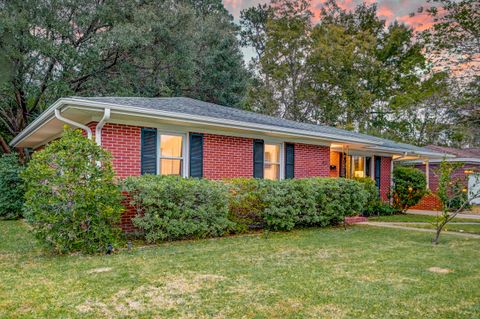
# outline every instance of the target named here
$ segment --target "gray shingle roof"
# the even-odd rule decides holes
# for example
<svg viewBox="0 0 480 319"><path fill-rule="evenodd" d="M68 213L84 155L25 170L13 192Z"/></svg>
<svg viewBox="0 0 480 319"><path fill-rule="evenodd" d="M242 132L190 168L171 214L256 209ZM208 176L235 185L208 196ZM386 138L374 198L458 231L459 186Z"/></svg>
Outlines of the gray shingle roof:
<svg viewBox="0 0 480 319"><path fill-rule="evenodd" d="M295 129L327 134L335 134L347 138L354 138L361 139L375 143L382 143L382 147L401 149L410 151L425 152L431 153L433 150L402 143L398 143L385 139L373 136L340 129L328 126L297 122L238 109L219 105L185 97L148 98L140 97L71 97L75 99L134 107L155 110L174 112L189 115L209 117L219 119L225 119L256 124L276 126L282 128L286 128Z"/></svg>

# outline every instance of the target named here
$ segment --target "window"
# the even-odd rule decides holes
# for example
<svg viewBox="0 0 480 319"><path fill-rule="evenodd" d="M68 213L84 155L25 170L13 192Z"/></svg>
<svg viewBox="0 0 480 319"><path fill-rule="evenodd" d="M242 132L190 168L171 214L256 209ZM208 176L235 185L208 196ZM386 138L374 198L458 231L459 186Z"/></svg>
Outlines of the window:
<svg viewBox="0 0 480 319"><path fill-rule="evenodd" d="M365 177L365 162L364 157L358 156L352 156L353 177Z"/></svg>
<svg viewBox="0 0 480 319"><path fill-rule="evenodd" d="M264 144L264 178L267 179L276 180L280 179L280 151L281 149L279 144Z"/></svg>
<svg viewBox="0 0 480 319"><path fill-rule="evenodd" d="M346 177L348 178L361 177L365 177L365 157L361 156L349 156L347 157L346 166Z"/></svg>
<svg viewBox="0 0 480 319"><path fill-rule="evenodd" d="M184 139L182 135L171 135L163 134L159 136L159 175L173 175L184 176L184 156L183 143Z"/></svg>

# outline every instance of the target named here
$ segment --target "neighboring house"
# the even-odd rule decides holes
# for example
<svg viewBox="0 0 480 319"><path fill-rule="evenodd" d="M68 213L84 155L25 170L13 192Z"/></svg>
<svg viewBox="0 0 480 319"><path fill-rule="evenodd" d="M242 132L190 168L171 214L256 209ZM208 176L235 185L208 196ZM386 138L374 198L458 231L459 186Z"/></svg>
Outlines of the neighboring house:
<svg viewBox="0 0 480 319"><path fill-rule="evenodd" d="M441 159L443 155L435 151L367 135L325 126L301 123L217 105L187 98L70 97L60 99L46 110L11 142L11 146L38 149L62 135L64 123L85 130L87 135L95 137L96 142L112 154L114 169L118 177L146 174L168 174L215 179L241 177L249 177L275 179L315 177L370 177L376 181L382 199L387 201L391 183L392 159ZM129 212L124 220L124 226L128 231L129 225Z"/></svg>
<svg viewBox="0 0 480 319"><path fill-rule="evenodd" d="M463 164L462 166L455 170L452 176L453 179L463 182L463 185L468 193L472 192L476 193L479 186L477 180L480 180L477 174L480 174L480 148L473 148L461 149L431 145L424 147L438 153L451 157L445 159L450 162L458 162ZM431 159L428 164L429 168L428 173L428 185L432 193L424 197L413 209L430 210L441 210L441 204L439 199L436 194L438 187L438 171L440 163L443 159ZM426 173L426 165L425 161L412 161L415 167ZM472 199L472 204L480 205L480 199Z"/></svg>

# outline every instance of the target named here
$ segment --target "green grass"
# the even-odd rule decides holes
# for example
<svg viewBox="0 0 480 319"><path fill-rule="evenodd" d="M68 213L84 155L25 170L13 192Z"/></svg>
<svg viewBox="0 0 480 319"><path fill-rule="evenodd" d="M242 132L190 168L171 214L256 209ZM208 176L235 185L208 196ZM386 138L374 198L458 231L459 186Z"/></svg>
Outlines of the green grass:
<svg viewBox="0 0 480 319"><path fill-rule="evenodd" d="M448 223L444 228L445 231L452 232L460 232L476 234L480 234L480 223L476 224L462 224ZM433 229L436 227L432 224L421 224L407 223L405 224L399 224L399 225L418 228Z"/></svg>
<svg viewBox="0 0 480 319"><path fill-rule="evenodd" d="M435 216L424 215L404 214L396 214L398 215L384 216L376 216L368 217L368 221L389 222L434 222L436 218ZM456 217L451 221L460 222L475 222L479 220Z"/></svg>
<svg viewBox="0 0 480 319"><path fill-rule="evenodd" d="M102 318L107 317L168 318L177 317L202 318L480 318L480 240L443 235L441 245L431 246L431 234L417 232L361 226L352 227L345 231L341 228L307 229L284 233L257 234L217 239L169 243L126 251L109 256L53 256L43 253L34 242L29 231L22 222L0 222L0 318ZM449 274L429 271L430 267L449 269Z"/></svg>

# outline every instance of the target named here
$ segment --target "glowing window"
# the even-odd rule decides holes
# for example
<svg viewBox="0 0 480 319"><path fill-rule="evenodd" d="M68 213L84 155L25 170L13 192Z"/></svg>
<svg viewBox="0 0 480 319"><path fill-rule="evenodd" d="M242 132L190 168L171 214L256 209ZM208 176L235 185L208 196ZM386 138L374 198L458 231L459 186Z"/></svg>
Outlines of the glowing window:
<svg viewBox="0 0 480 319"><path fill-rule="evenodd" d="M280 179L280 144L264 144L264 179L276 180Z"/></svg>
<svg viewBox="0 0 480 319"><path fill-rule="evenodd" d="M159 138L160 151L159 152L159 173L162 175L174 175L183 176L183 164L184 160L183 147L183 136L179 135L160 135Z"/></svg>

